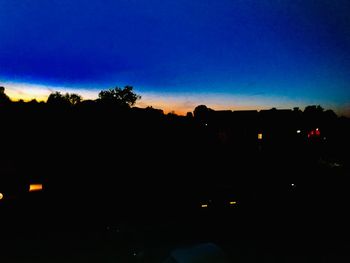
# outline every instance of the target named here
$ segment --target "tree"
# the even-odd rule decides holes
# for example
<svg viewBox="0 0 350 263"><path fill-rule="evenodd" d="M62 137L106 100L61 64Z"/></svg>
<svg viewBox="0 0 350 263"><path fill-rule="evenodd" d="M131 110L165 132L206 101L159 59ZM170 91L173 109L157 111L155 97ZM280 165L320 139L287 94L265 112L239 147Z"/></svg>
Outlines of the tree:
<svg viewBox="0 0 350 263"><path fill-rule="evenodd" d="M1 86L0 87L0 102L1 104L10 102L11 101L9 97L5 94L5 88Z"/></svg>
<svg viewBox="0 0 350 263"><path fill-rule="evenodd" d="M210 113L214 111L213 110L209 108L205 105L200 105L195 108L193 114L194 112L194 118L200 121L201 122L206 122L208 121L210 117Z"/></svg>
<svg viewBox="0 0 350 263"><path fill-rule="evenodd" d="M305 107L303 114L307 124L311 127L315 127L320 125L321 124L324 110L320 105L312 105Z"/></svg>
<svg viewBox="0 0 350 263"><path fill-rule="evenodd" d="M337 119L337 115L333 110L329 109L325 111L324 112L324 118L328 120L333 120Z"/></svg>
<svg viewBox="0 0 350 263"><path fill-rule="evenodd" d="M65 105L69 105L70 104L69 100L66 93L66 95L63 95L59 92L57 91L50 94L47 100L47 104L59 106Z"/></svg>
<svg viewBox="0 0 350 263"><path fill-rule="evenodd" d="M193 118L193 116L192 112L187 112L186 115L187 118Z"/></svg>
<svg viewBox="0 0 350 263"><path fill-rule="evenodd" d="M28 102L28 103L32 105L37 105L38 103L39 102L35 99L33 99Z"/></svg>
<svg viewBox="0 0 350 263"><path fill-rule="evenodd" d="M315 115L320 114L325 110L319 105L310 105L305 107L304 112L306 114Z"/></svg>
<svg viewBox="0 0 350 263"><path fill-rule="evenodd" d="M79 95L74 93L70 94L68 93L64 94L64 95L57 91L55 92L50 94L48 98L47 103L53 105L72 105L72 106L76 105L82 101L82 97Z"/></svg>
<svg viewBox="0 0 350 263"><path fill-rule="evenodd" d="M141 99L141 96L134 93L133 91L133 87L131 86L126 86L122 89L116 86L114 89L104 90L99 93L99 98L98 100L102 103L110 105L114 105L120 107L125 107L129 108L135 104L137 100Z"/></svg>
<svg viewBox="0 0 350 263"><path fill-rule="evenodd" d="M70 103L72 105L76 105L80 103L81 103L82 99L83 98L79 95L74 93L71 94L68 93L67 92L65 96Z"/></svg>

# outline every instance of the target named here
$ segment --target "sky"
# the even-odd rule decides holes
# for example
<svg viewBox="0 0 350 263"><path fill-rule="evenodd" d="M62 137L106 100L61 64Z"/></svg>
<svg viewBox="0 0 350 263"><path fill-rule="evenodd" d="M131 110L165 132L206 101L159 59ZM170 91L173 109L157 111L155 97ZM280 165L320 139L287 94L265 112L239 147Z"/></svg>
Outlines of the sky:
<svg viewBox="0 0 350 263"><path fill-rule="evenodd" d="M87 99L96 98L100 90L131 85L142 98L137 105L142 107L150 106L182 114L193 110L199 103L215 109L245 109L290 108L316 104L335 110L339 114L350 116L350 18L350 1L346 0L178 0L49 0L0 0L0 86L4 86L8 95L13 99L33 99L45 100L52 91L77 92Z"/></svg>

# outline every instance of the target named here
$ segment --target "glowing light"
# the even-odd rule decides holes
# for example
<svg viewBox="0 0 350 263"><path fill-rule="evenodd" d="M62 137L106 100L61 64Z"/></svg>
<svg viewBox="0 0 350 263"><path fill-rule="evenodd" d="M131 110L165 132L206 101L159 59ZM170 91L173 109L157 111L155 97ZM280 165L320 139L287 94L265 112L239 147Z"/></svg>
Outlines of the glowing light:
<svg viewBox="0 0 350 263"><path fill-rule="evenodd" d="M4 196L1 192L0 194L0 199L1 201L4 197Z"/></svg>
<svg viewBox="0 0 350 263"><path fill-rule="evenodd" d="M301 133L301 130L299 130L295 131L299 134Z"/></svg>
<svg viewBox="0 0 350 263"><path fill-rule="evenodd" d="M296 185L293 183L290 185L293 187Z"/></svg>
<svg viewBox="0 0 350 263"><path fill-rule="evenodd" d="M311 130L308 134L308 138L317 136L318 138L321 134L319 128L314 129L316 130Z"/></svg>
<svg viewBox="0 0 350 263"><path fill-rule="evenodd" d="M263 136L263 134L262 133L258 133L258 139L261 140L262 140Z"/></svg>
<svg viewBox="0 0 350 263"><path fill-rule="evenodd" d="M29 192L40 191L43 189L43 185L41 184L30 184L29 188Z"/></svg>
<svg viewBox="0 0 350 263"><path fill-rule="evenodd" d="M203 208L207 208L209 206L206 204L202 204L201 207Z"/></svg>
<svg viewBox="0 0 350 263"><path fill-rule="evenodd" d="M235 201L230 201L229 204L232 205L236 205L238 203Z"/></svg>

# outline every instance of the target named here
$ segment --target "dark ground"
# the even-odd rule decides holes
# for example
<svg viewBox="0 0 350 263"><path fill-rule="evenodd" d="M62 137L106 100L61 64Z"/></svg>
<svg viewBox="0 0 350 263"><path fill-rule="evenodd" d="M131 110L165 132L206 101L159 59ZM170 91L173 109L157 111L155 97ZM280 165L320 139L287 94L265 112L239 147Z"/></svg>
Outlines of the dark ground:
<svg viewBox="0 0 350 263"><path fill-rule="evenodd" d="M33 114L28 111L20 112L21 108L10 114L3 113L2 148L0 155L1 191L5 191L5 197L0 203L0 262L163 262L173 249L193 246L200 243L212 242L222 248L230 262L350 262L349 169L349 125L340 126L322 138L308 139L305 128L301 137L296 133L297 125L286 120L273 119L267 127L263 141L258 141L259 124L248 120L242 123L238 119L228 123L232 126L208 125L183 117L156 115L152 112L127 112L123 115L119 111L90 108L78 108L71 111L47 111L39 104ZM45 190L38 193L29 193L27 187L30 182L42 182ZM6 194L16 189L13 200ZM229 207L228 201L237 201L236 205ZM336 126L329 123L322 131ZM208 204L208 208L201 208L201 204Z"/></svg>
<svg viewBox="0 0 350 263"><path fill-rule="evenodd" d="M201 191L190 183L190 188L161 190L152 189L152 195L139 188L134 191L130 198L123 199L124 205L118 206L120 196L101 195L103 191L95 191L93 195L87 195L82 198L78 198L67 190L36 193L32 193L24 199L3 203L1 209L1 235L0 240L1 262L163 262L173 249L188 248L197 244L211 242L222 248L230 262L349 262L350 258L349 191L346 177L349 173L346 168L330 168L321 162L316 165L289 165L282 180L277 177L283 164L275 165L263 165L261 161L259 167L249 167L242 163L238 171L247 173L249 180L238 180L236 175L235 180L213 184L201 184ZM200 208L200 204L209 200L220 201L230 197L236 198L238 206L226 208L218 206ZM303 169L303 174L310 173L309 180L295 175L298 169ZM264 176L258 177L251 174L257 170ZM230 196L223 193L234 194Z"/></svg>

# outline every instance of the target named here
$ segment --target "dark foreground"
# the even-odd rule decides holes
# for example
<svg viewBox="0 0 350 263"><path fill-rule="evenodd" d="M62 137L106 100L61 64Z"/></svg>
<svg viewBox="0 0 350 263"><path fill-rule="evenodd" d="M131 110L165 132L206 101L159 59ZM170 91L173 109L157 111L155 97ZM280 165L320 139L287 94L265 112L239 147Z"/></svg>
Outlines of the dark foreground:
<svg viewBox="0 0 350 263"><path fill-rule="evenodd" d="M252 175L251 180L239 180L222 183L202 184L195 185L189 183L190 188L164 189L152 188L148 185L145 190L137 188L127 196L126 188L123 192L124 198L107 193L97 190L91 192L79 191L75 194L69 188L58 191L52 189L28 195L24 198L2 203L1 212L0 262L165 262L174 251L193 248L201 244L214 244L223 250L227 262L350 262L349 190L347 180L348 170L343 167L333 167L317 161L317 164L289 167L282 180L277 179L281 166L262 165L249 168L247 167L236 170L250 175L260 168L261 173L267 175L260 178ZM303 174L311 174L308 180L295 175L297 170L303 168ZM232 206L229 202L235 202Z"/></svg>
<svg viewBox="0 0 350 263"><path fill-rule="evenodd" d="M348 120L339 119L312 124L317 118L300 118L300 112L291 112L291 118L279 118L276 111L271 110L272 118L265 118L263 114L253 113L253 119L229 113L227 122L218 117L206 119L188 117L166 116L154 110L130 109L124 112L100 105L83 104L74 108L55 108L38 105L28 111L18 105L3 114L4 129L0 130L3 140L0 155L0 192L4 194L0 202L0 262L120 262L199 263L204 261L174 259L180 249L211 248L214 244L221 249L227 262L350 262L349 169L350 126ZM44 189L38 192L28 192L30 183L43 183Z"/></svg>
<svg viewBox="0 0 350 263"><path fill-rule="evenodd" d="M35 226L26 229L16 226L7 226L6 233L1 236L1 262L164 262L174 250L191 248L203 244L212 243L221 248L228 262L350 262L350 245L348 233L338 225L328 226L327 222L307 223L301 229L292 224L284 225L280 221L276 223L263 223L257 218L248 223L240 220L224 218L216 219L202 218L194 220L175 220L171 222L164 222L140 227L132 225L124 224L113 226L101 226L100 230L95 227L77 230L69 229L63 230L53 226L49 229L45 229Z"/></svg>

